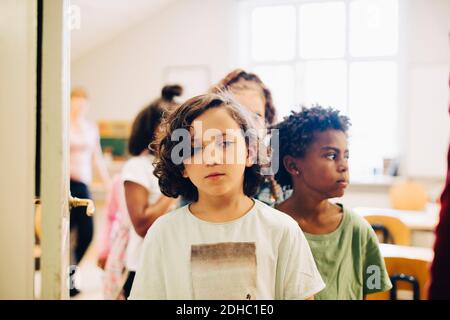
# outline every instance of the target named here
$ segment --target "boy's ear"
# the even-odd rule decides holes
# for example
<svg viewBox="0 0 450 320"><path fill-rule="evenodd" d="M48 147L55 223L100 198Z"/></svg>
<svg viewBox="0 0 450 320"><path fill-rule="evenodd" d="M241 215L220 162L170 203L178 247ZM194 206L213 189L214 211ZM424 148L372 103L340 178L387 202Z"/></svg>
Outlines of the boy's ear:
<svg viewBox="0 0 450 320"><path fill-rule="evenodd" d="M286 170L290 174L294 176L297 176L301 174L301 172L296 161L297 159L291 156L288 155L283 158L283 164Z"/></svg>

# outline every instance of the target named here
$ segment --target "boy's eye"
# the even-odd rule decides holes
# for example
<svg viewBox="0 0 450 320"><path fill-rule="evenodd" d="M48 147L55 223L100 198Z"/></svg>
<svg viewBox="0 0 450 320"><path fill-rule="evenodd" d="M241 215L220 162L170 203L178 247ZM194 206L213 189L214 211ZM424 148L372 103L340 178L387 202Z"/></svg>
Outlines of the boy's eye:
<svg viewBox="0 0 450 320"><path fill-rule="evenodd" d="M258 113L254 113L253 118L256 122L265 122L265 121L264 117L260 114Z"/></svg>
<svg viewBox="0 0 450 320"><path fill-rule="evenodd" d="M191 150L192 154L196 154L202 150L202 147L191 147Z"/></svg>
<svg viewBox="0 0 450 320"><path fill-rule="evenodd" d="M344 158L347 160L348 160L350 156L348 155L350 154L345 154Z"/></svg>
<svg viewBox="0 0 450 320"><path fill-rule="evenodd" d="M218 142L218 146L225 148L230 146L235 143L232 141L223 141L219 143Z"/></svg>
<svg viewBox="0 0 450 320"><path fill-rule="evenodd" d="M337 156L335 153L330 153L332 154L328 154L327 153L326 158L330 160L335 160Z"/></svg>
<svg viewBox="0 0 450 320"><path fill-rule="evenodd" d="M234 141L219 141L221 142L217 142L217 146L221 148L226 148L234 144ZM192 146L191 149L191 154L193 155L198 153L202 151L203 150L203 146Z"/></svg>

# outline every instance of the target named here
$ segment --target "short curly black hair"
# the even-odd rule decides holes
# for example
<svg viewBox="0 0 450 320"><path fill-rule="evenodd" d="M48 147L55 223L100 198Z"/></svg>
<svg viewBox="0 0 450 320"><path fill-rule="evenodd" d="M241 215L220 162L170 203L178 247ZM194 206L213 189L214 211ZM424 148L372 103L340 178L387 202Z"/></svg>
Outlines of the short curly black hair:
<svg viewBox="0 0 450 320"><path fill-rule="evenodd" d="M210 93L191 98L171 113L167 117L162 124L163 133L156 142L152 144L152 148L156 151L156 159L154 163L155 168L154 174L158 179L161 192L166 196L175 198L181 196L188 201L198 201L198 192L197 187L193 184L189 178L183 177L184 163L176 164L172 161L172 150L176 147L179 142L172 140L172 134L177 130L181 129L190 130L195 119L208 110L214 108L226 108L232 118L236 121L243 133L245 133L245 140L248 149L252 138L258 143L258 148L263 144L260 138L257 134L253 135L251 133L254 128L248 111L232 98L232 95L225 93ZM250 197L254 196L259 190L260 185L263 180L261 173L261 165L257 162L250 167L245 167L243 193Z"/></svg>
<svg viewBox="0 0 450 320"><path fill-rule="evenodd" d="M315 105L309 108L303 106L299 112L294 111L281 122L270 129L276 129L271 134L277 134L279 139L279 152L274 152L273 157L278 157L280 164L278 171L275 175L276 181L283 187L292 186L291 176L283 165L283 160L285 156L289 155L293 157L301 158L305 156L307 149L315 140L315 133L330 130L340 130L346 134L351 124L348 116L340 115L338 110L331 108L325 108L318 105Z"/></svg>

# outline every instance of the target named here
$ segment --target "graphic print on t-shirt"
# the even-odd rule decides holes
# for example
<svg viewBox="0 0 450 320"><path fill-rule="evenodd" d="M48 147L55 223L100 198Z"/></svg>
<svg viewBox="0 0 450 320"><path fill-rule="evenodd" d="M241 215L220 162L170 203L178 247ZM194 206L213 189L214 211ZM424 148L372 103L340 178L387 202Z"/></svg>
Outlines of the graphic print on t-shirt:
<svg viewBox="0 0 450 320"><path fill-rule="evenodd" d="M213 300L218 299L241 300L252 300L257 299L256 294L256 248L255 243L245 242L231 242L227 243L191 245L191 268L193 291L194 299Z"/></svg>

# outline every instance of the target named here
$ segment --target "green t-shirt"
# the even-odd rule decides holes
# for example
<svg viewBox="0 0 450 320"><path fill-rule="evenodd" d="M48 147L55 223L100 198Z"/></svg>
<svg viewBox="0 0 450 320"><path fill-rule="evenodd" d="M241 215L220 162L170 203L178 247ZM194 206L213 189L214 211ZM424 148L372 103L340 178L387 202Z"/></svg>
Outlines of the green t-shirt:
<svg viewBox="0 0 450 320"><path fill-rule="evenodd" d="M319 271L326 285L325 289L314 296L316 300L349 300L362 299L367 294L386 291L392 287L385 265L384 260L379 249L377 236L367 221L358 215L343 207L343 218L338 228L329 234L317 235L305 233Z"/></svg>

